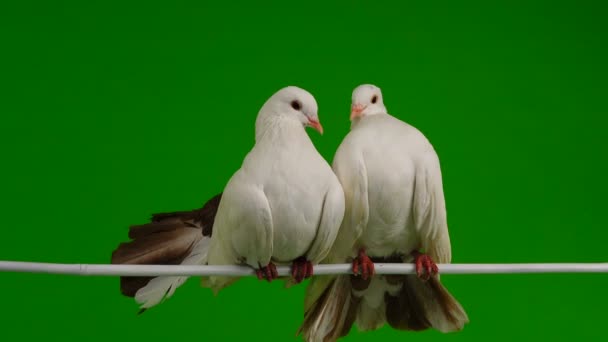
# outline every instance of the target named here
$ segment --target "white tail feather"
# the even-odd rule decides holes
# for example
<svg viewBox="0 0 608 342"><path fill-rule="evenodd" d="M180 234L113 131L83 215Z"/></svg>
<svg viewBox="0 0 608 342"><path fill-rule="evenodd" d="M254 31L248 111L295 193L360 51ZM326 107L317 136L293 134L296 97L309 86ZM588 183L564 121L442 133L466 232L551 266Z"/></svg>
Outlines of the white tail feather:
<svg viewBox="0 0 608 342"><path fill-rule="evenodd" d="M385 309L385 305L383 304L377 307L374 307L363 301L359 306L356 321L359 331L366 331L375 330L379 328L385 324L386 320Z"/></svg>
<svg viewBox="0 0 608 342"><path fill-rule="evenodd" d="M138 290L135 295L135 299L142 309L146 309L154 306L173 295L176 289L185 283L189 276L167 276L165 277L157 277L153 279L145 286ZM182 265L201 265L206 264L210 241L210 237L204 237L194 245L191 253L183 260Z"/></svg>
<svg viewBox="0 0 608 342"><path fill-rule="evenodd" d="M372 278L368 287L368 288L362 291L353 291L353 294L357 297L361 298L361 301L358 310L356 322L359 330L362 331L374 330L379 328L386 323L386 317L385 292L394 295L400 290L402 284L394 285L389 284L383 276L377 276Z"/></svg>

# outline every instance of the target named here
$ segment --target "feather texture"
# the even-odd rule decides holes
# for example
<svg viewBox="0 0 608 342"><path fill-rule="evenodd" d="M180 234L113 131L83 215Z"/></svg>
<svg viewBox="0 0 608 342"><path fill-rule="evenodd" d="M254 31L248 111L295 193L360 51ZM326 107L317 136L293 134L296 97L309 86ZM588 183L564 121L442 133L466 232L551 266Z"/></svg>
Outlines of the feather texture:
<svg viewBox="0 0 608 342"><path fill-rule="evenodd" d="M296 260L305 259L309 262L317 262L326 256L334 241L344 214L344 197L342 187L329 165L318 152L304 128L305 124L317 118L317 104L311 94L297 87L287 87L276 93L263 105L256 120L256 139L253 147L246 156L240 168L230 179L225 188L214 224L208 258L209 265L245 264L259 271L271 263L275 265L291 265ZM238 279L234 277L212 276L203 278L202 285L210 288L216 293ZM293 282L288 280L286 286ZM295 107L291 103L299 103Z"/></svg>
<svg viewBox="0 0 608 342"><path fill-rule="evenodd" d="M222 196L221 192L208 200L202 208L196 210L154 214L150 223L130 226L129 237L134 240L121 243L112 254L111 264L155 264L164 265L191 264L204 264L206 257L214 220ZM188 277L120 277L121 292L127 297L135 297L137 302L145 304L141 307L145 309L157 304L168 294L172 295L176 288L185 282Z"/></svg>
<svg viewBox="0 0 608 342"><path fill-rule="evenodd" d="M302 334L305 341L320 342L334 341L348 334L356 318L359 302L359 298L351 295L350 288L350 275L341 275L339 276L318 276L312 279L307 291L304 320L297 333Z"/></svg>
<svg viewBox="0 0 608 342"><path fill-rule="evenodd" d="M168 276L166 277L157 277L149 281L147 285L138 290L135 295L136 302L140 304L142 309L147 309L160 303L163 299L171 297L177 288L183 284L188 278L187 276ZM201 265L206 263L210 239L209 237L203 237L196 242L188 256L180 263L183 265Z"/></svg>
<svg viewBox="0 0 608 342"><path fill-rule="evenodd" d="M345 217L334 246L323 263L336 263L350 261L362 247L373 262L414 262L413 253L422 248L436 263L451 263L451 250L439 158L430 142L419 130L387 113L383 103L380 89L372 85L362 85L353 91L353 122L351 130L341 143L334 158L333 168L343 187L346 203ZM352 276L350 282L338 282L339 277L330 282L311 283L305 303L305 319L299 331L307 341L334 341L343 335L334 333L348 331L354 321L361 331L377 329L386 323L398 330L421 330L433 328L443 332L459 331L469 320L462 307L440 282L438 275L425 282L414 275L402 276L377 276L368 281Z"/></svg>

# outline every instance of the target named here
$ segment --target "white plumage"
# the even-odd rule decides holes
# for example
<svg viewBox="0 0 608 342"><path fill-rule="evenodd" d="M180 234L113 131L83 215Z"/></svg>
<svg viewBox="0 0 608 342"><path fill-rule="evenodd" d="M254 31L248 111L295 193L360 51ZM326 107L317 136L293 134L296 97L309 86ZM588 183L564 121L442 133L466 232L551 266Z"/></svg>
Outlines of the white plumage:
<svg viewBox="0 0 608 342"><path fill-rule="evenodd" d="M361 85L353 91L352 121L351 130L339 147L334 158L333 169L343 186L346 202L345 216L335 244L324 263L340 263L359 257L362 251L373 258L405 262L414 262L413 252L421 249L436 263L450 263L451 249L447 223L441 171L438 157L429 141L419 130L387 113L380 89L372 85ZM394 328L406 330L420 330L432 327L444 332L460 330L468 320L464 310L439 282L438 277L427 281L411 276L376 276L367 281L352 277L352 284L345 285L347 276L334 277L333 281L313 279L307 293L305 307L306 315L301 330L308 341L332 341L348 333L351 326L355 321L360 330L374 330L387 322ZM341 284L341 295L336 295L336 284ZM343 310L325 310L324 307L341 307ZM326 296L330 291L335 295Z"/></svg>
<svg viewBox="0 0 608 342"><path fill-rule="evenodd" d="M310 265L318 263L326 256L334 241L344 214L344 194L340 183L329 165L318 152L306 132L305 127L310 126L322 133L323 129L318 120L317 103L310 93L300 88L291 86L281 89L267 100L258 113L255 128L255 145L245 158L241 168L231 177L224 190L214 219L211 238L205 237L193 247L191 253L181 264L198 264L221 265L244 264L269 273L260 273L274 279L270 266L277 264L290 264L297 259L302 259ZM160 277L154 279L136 293L136 298L144 308L155 305L171 294L185 281L187 277ZM233 277L212 276L202 279L202 286L210 288L216 293L238 279Z"/></svg>
<svg viewBox="0 0 608 342"><path fill-rule="evenodd" d="M397 253L408 254L416 248L422 247L438 263L449 263L451 259L451 250L447 225L441 174L438 158L433 148L426 138L415 128L386 113L362 118L358 121L337 150L333 165L336 174L344 185L349 203L347 214L349 221L341 231L339 241L340 247L349 251L353 258L356 254L355 245L364 245L369 255L380 256L388 256Z"/></svg>
<svg viewBox="0 0 608 342"><path fill-rule="evenodd" d="M341 185L328 164L318 152L304 129L305 124L319 127L316 102L311 94L297 87L287 87L274 94L263 106L256 121L256 143L245 159L241 167L229 181L225 188L214 223L208 259L208 264L215 265L245 263L256 269L268 266L270 262L278 264L289 264L301 256L314 264L320 262L327 254L334 241L343 217L344 207L344 195ZM216 292L236 279L225 277L211 277L203 283Z"/></svg>

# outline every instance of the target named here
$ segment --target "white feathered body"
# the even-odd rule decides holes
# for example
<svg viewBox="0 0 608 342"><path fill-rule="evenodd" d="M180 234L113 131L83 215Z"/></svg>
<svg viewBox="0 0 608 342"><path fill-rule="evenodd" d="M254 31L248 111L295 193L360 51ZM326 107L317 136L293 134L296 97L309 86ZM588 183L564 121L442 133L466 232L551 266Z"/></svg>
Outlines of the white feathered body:
<svg viewBox="0 0 608 342"><path fill-rule="evenodd" d="M379 257L389 256L396 253L407 255L415 249L433 245L438 254L439 262L450 262L451 251L447 229L446 215L441 174L438 157L428 139L416 128L387 114L381 114L363 118L355 125L337 150L333 165L335 172L343 183L347 202L347 210L344 228L340 233L340 237L347 234L352 237L340 238L337 243L350 245L350 256L354 256L359 247L365 247L368 255ZM424 224L426 218L430 224Z"/></svg>
<svg viewBox="0 0 608 342"><path fill-rule="evenodd" d="M255 124L255 145L247 155L241 167L230 179L221 195L217 195L200 210L189 213L174 213L166 217L176 217L179 225L169 232L164 234L172 238L169 248L158 239L159 235L153 235L155 245L147 244L144 238L127 245L114 254L116 260L137 260L139 252L135 247L143 246L162 256L176 250L182 259L181 264L193 264L223 265L246 264L258 270L268 267L271 262L275 264L290 264L302 257L313 264L318 263L326 257L336 237L344 215L345 201L342 186L330 166L318 152L304 129L305 124L323 132L318 119L318 107L313 95L301 88L290 86L278 91L267 100L258 113ZM157 277L135 292L136 300L145 308L153 306L172 295L176 288L183 284L187 277ZM202 279L202 286L210 288L216 293L237 279L233 277L210 276ZM167 229L168 222L155 222L146 226L149 235ZM123 285L128 291L147 279L137 279ZM195 222L198 226L193 237L188 228ZM199 231L203 236L195 236ZM212 220L212 229L208 229Z"/></svg>
<svg viewBox="0 0 608 342"><path fill-rule="evenodd" d="M412 251L421 249L437 263L451 263L451 249L448 231L441 171L437 154L429 141L418 129L388 114L378 114L361 118L352 125L351 130L337 150L333 164L333 169L343 186L346 202L345 216L336 241L324 263L342 263L356 257L360 248L365 248L366 254L373 258L385 258L399 256L404 263L413 261ZM374 276L364 289L357 289L345 280L348 276L313 279L308 289L305 307L306 317L301 329L307 341L332 341L348 332L350 326L355 320L360 331L377 329L388 321L395 327L407 330L433 327L443 332L459 330L468 319L460 305L437 280L435 288L430 288L414 275L391 281L384 276ZM387 295L395 299L388 308ZM408 323L408 319L415 316L419 321Z"/></svg>
<svg viewBox="0 0 608 342"><path fill-rule="evenodd" d="M259 137L254 147L246 157L241 167L227 183L214 223L208 264L213 265L245 263L255 268L265 266L271 261L277 264L290 264L294 259L304 256L316 264L327 255L334 240L343 217L344 207L344 196L341 185L329 165L317 151L300 123L293 120L281 119L275 121L265 134ZM229 284L230 279L223 277L210 277L208 285L216 291Z"/></svg>

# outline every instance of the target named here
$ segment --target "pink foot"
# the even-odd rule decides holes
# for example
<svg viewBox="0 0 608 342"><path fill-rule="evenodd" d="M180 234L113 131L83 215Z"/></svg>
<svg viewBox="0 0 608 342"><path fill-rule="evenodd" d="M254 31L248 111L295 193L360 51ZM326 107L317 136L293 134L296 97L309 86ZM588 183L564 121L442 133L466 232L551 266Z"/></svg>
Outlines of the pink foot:
<svg viewBox="0 0 608 342"><path fill-rule="evenodd" d="M430 279L431 276L437 275L439 271L437 266L433 260L426 254L421 253L417 251L411 252L415 259L416 271L419 278L426 280Z"/></svg>
<svg viewBox="0 0 608 342"><path fill-rule="evenodd" d="M364 248L361 248L357 257L353 261L352 266L352 270L354 275L361 275L364 280L366 280L370 277L374 275L375 273L374 263L372 261L367 255Z"/></svg>
<svg viewBox="0 0 608 342"><path fill-rule="evenodd" d="M278 278L278 273L276 269L276 266L271 262L266 266L256 270L256 274L259 280L263 280L264 279L268 280L270 282L275 279Z"/></svg>
<svg viewBox="0 0 608 342"><path fill-rule="evenodd" d="M313 274L313 264L304 257L301 257L293 261L292 268L292 276L295 280L296 284L300 283L305 279L310 278Z"/></svg>

